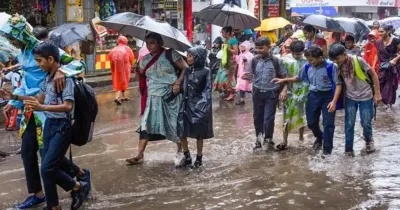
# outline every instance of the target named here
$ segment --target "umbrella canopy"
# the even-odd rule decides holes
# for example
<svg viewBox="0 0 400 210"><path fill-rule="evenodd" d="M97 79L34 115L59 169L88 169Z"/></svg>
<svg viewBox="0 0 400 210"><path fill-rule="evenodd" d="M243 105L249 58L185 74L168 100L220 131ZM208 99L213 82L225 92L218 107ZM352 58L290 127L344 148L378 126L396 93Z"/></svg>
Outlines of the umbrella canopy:
<svg viewBox="0 0 400 210"><path fill-rule="evenodd" d="M286 26L291 24L289 21L284 18L280 17L272 17L274 18L270 18L262 20L261 25L260 27L255 28L255 31L270 31L278 29L283 28Z"/></svg>
<svg viewBox="0 0 400 210"><path fill-rule="evenodd" d="M0 54L2 54L6 57L8 58L12 58L12 59L16 57L19 52L19 50L12 45L7 39L1 36L0 37Z"/></svg>
<svg viewBox="0 0 400 210"><path fill-rule="evenodd" d="M343 29L344 29L346 33L350 33L355 35L357 34L368 33L370 30L367 24L366 23L361 21L354 18L338 17L339 18L334 18L334 20L338 21L338 22Z"/></svg>
<svg viewBox="0 0 400 210"><path fill-rule="evenodd" d="M338 21L337 21L332 18L326 16L320 15L311 15L309 16L303 20L303 24L307 24L312 25L319 29L323 31L338 32L345 32L345 31L341 26Z"/></svg>
<svg viewBox="0 0 400 210"><path fill-rule="evenodd" d="M74 43L88 39L88 35L92 34L92 31L89 24L77 23L68 23L55 27L49 34L50 40L56 45L61 48L65 48L65 47Z"/></svg>
<svg viewBox="0 0 400 210"><path fill-rule="evenodd" d="M247 10L241 8L233 4L229 4L218 4L209 6L197 13L196 17L201 19L210 24L211 24L223 27L230 26L234 29L244 29L255 28L261 25L260 20L253 15Z"/></svg>
<svg viewBox="0 0 400 210"><path fill-rule="evenodd" d="M400 17L388 17L390 18L386 18L378 21L380 24L381 25L392 25L394 29L400 28Z"/></svg>
<svg viewBox="0 0 400 210"><path fill-rule="evenodd" d="M127 12L125 13L121 13L111 16L100 23L105 27L110 28L119 32L120 33L129 35L137 39L144 40L146 35L150 32L159 33L162 37L164 42L164 46L169 48L173 48L179 51L185 51L192 46L190 42L184 34L180 31L167 23L163 22L159 22L147 16L138 15L134 13Z"/></svg>

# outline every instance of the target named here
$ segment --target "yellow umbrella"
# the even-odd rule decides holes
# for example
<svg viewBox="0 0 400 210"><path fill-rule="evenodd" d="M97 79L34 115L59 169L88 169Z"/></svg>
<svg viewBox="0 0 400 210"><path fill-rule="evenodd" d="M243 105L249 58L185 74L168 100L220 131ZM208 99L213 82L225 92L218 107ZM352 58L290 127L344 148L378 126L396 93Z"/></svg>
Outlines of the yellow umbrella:
<svg viewBox="0 0 400 210"><path fill-rule="evenodd" d="M256 31L270 31L278 29L283 28L287 25L291 24L289 21L284 18L280 17L272 17L274 18L270 18L262 20L261 25L260 27L253 29Z"/></svg>

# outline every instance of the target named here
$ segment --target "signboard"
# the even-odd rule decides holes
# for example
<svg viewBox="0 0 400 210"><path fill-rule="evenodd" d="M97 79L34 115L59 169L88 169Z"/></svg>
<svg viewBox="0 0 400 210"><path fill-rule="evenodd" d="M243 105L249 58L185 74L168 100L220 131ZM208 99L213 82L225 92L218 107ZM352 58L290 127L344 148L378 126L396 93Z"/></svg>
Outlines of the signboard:
<svg viewBox="0 0 400 210"><path fill-rule="evenodd" d="M312 7L339 6L366 6L387 7L395 7L396 0L291 0L291 8L296 7Z"/></svg>
<svg viewBox="0 0 400 210"><path fill-rule="evenodd" d="M67 11L67 21L70 22L83 22L83 8L82 1L84 0L68 0L67 3L66 7Z"/></svg>
<svg viewBox="0 0 400 210"><path fill-rule="evenodd" d="M333 7L327 6L329 7L299 7L291 8L291 16L300 16L316 14L321 14L321 8L322 10L322 15L334 17L338 16L338 7Z"/></svg>
<svg viewBox="0 0 400 210"><path fill-rule="evenodd" d="M260 16L260 0L254 0L255 4L254 9L254 13L255 17L259 18Z"/></svg>
<svg viewBox="0 0 400 210"><path fill-rule="evenodd" d="M268 17L279 17L279 6L268 6Z"/></svg>

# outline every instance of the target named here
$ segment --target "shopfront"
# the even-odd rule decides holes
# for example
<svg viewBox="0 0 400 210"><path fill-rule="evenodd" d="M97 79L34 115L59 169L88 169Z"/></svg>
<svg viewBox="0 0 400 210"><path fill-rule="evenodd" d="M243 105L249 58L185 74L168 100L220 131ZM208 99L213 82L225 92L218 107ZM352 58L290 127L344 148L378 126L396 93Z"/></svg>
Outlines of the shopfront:
<svg viewBox="0 0 400 210"><path fill-rule="evenodd" d="M46 1L40 0L0 0L0 12L5 12L9 14L13 14L17 13L23 15L27 19L29 23L33 26L41 25L50 28L56 26L56 7L55 9L56 0L44 0Z"/></svg>
<svg viewBox="0 0 400 210"><path fill-rule="evenodd" d="M366 20L377 19L381 19L395 14L396 10L396 5L395 7L396 0L351 0L353 1L345 0L291 0L291 4L292 16L301 15L305 16L312 14L321 14L329 16L335 16L356 17L361 18Z"/></svg>

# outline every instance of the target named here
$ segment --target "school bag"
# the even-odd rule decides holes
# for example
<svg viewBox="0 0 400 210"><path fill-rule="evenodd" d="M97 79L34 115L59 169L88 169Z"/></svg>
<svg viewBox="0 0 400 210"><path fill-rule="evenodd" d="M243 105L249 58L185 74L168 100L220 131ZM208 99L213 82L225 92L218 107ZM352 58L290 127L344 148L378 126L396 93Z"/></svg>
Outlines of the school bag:
<svg viewBox="0 0 400 210"><path fill-rule="evenodd" d="M371 86L374 92L373 85L372 79L370 75L365 73L362 68L360 64L357 56L353 56L353 61L354 65L355 75L361 80L367 83Z"/></svg>
<svg viewBox="0 0 400 210"><path fill-rule="evenodd" d="M82 146L92 141L93 137L93 131L96 117L98 113L98 106L97 102L93 88L88 85L84 82L83 78L79 77L74 79L74 104L73 116L69 113L66 114L71 121L71 143L77 146ZM62 96L62 92L59 96L63 102Z"/></svg>
<svg viewBox="0 0 400 210"><path fill-rule="evenodd" d="M332 91L334 95L336 90L336 85L333 79L333 71L334 63L327 61L326 64L325 69L326 67L328 77L331 82L332 86ZM344 98L343 89L340 94L339 98L336 104L336 110L340 110L344 109ZM305 72L307 80L308 80L308 71L311 66L309 63L307 63L304 68L305 68Z"/></svg>
<svg viewBox="0 0 400 210"><path fill-rule="evenodd" d="M276 76L279 78L281 78L281 76L279 70L280 69L279 66L279 58L276 57L276 56L270 55L272 56L272 60ZM261 58L261 55L257 55L255 56L254 56L251 62L251 69L254 75L256 68L256 67L258 63Z"/></svg>

